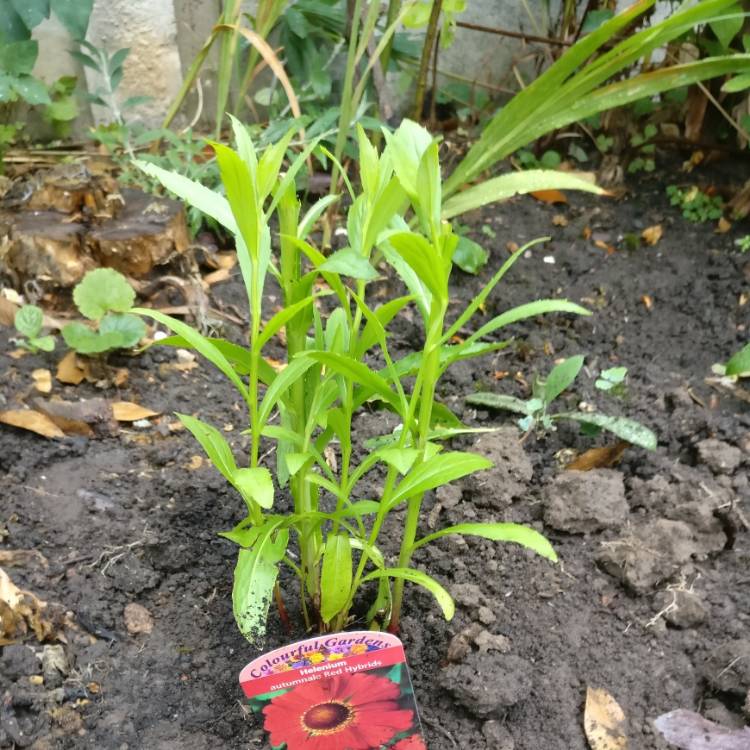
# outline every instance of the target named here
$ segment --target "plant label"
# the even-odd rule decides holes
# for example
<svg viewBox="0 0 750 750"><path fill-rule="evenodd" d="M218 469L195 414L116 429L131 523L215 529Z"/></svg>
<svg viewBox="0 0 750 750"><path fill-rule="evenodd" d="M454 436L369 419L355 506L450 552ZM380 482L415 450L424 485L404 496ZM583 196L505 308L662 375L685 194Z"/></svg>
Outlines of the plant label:
<svg viewBox="0 0 750 750"><path fill-rule="evenodd" d="M240 685L270 738L271 747L289 750L329 750L333 747L349 750L426 750L403 645L396 636L376 631L354 631L319 636L281 647L250 662L240 673Z"/></svg>

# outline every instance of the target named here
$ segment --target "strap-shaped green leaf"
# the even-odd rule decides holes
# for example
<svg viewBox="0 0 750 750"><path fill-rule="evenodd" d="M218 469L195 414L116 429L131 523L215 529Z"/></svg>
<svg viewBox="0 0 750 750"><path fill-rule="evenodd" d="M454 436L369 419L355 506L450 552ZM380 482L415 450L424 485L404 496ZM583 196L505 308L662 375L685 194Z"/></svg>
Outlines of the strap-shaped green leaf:
<svg viewBox="0 0 750 750"><path fill-rule="evenodd" d="M363 578L362 583L386 577L398 578L418 584L432 593L442 610L446 620L451 620L455 613L455 604L450 595L441 584L427 574L412 568L385 568L374 571Z"/></svg>
<svg viewBox="0 0 750 750"><path fill-rule="evenodd" d="M321 616L325 622L330 622L342 609L346 604L349 596L352 580L352 554L349 536L345 534L332 534L327 537L323 555L321 578Z"/></svg>
<svg viewBox="0 0 750 750"><path fill-rule="evenodd" d="M420 539L413 545L412 550L416 550L420 547L445 536L452 535L476 536L492 540L519 544L554 562L557 562L557 555L548 540L540 533L526 526L513 523L465 523L443 529Z"/></svg>
<svg viewBox="0 0 750 750"><path fill-rule="evenodd" d="M614 434L621 439L649 450L657 450L657 437L653 431L636 421L628 418L605 415L599 413L567 412L554 415L553 419L571 419L580 423L594 425Z"/></svg>
<svg viewBox="0 0 750 750"><path fill-rule="evenodd" d="M177 413L177 416L200 444L214 465L219 471L230 483L234 484L233 478L237 468L233 453L229 445L221 433L213 426L193 416Z"/></svg>

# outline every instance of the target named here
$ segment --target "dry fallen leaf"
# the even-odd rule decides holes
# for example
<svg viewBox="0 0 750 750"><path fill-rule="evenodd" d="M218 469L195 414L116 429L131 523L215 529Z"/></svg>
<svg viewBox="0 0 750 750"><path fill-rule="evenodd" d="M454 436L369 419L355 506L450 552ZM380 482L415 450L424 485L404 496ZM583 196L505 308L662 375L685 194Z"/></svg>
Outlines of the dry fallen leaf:
<svg viewBox="0 0 750 750"><path fill-rule="evenodd" d="M582 232L582 235L583 239L588 240L592 235L593 231L590 226L585 226Z"/></svg>
<svg viewBox="0 0 750 750"><path fill-rule="evenodd" d="M114 418L118 421L123 422L132 422L157 416L161 413L130 402L121 401L112 403L112 410Z"/></svg>
<svg viewBox="0 0 750 750"><path fill-rule="evenodd" d="M623 710L611 695L605 690L588 687L587 691L584 718L585 733L592 750L625 750L629 747L625 730L626 720Z"/></svg>
<svg viewBox="0 0 750 750"><path fill-rule="evenodd" d="M534 198L542 202L550 204L567 204L568 200L565 194L559 190L551 189L553 190L544 190L534 191L530 193Z"/></svg>
<svg viewBox="0 0 750 750"><path fill-rule="evenodd" d="M512 241L508 241L506 244L506 248L510 253L514 253L519 249L519 245L516 242Z"/></svg>
<svg viewBox="0 0 750 750"><path fill-rule="evenodd" d="M264 358L268 364L277 372L281 372L287 365L287 363L268 357Z"/></svg>
<svg viewBox="0 0 750 750"><path fill-rule="evenodd" d="M717 234L725 234L729 232L732 227L732 223L722 216L719 220L717 227L714 232Z"/></svg>
<svg viewBox="0 0 750 750"><path fill-rule="evenodd" d="M602 447L593 448L585 452L569 463L565 466L565 470L587 471L598 468L604 468L612 466L619 462L624 451L630 444L625 441L619 441L613 445Z"/></svg>
<svg viewBox="0 0 750 750"><path fill-rule="evenodd" d="M649 295L645 294L640 297L641 301L649 312L653 307L653 299Z"/></svg>
<svg viewBox="0 0 750 750"><path fill-rule="evenodd" d="M85 367L79 360L75 352L71 350L62 358L58 364L56 375L57 380L65 384L77 385L81 383L86 376L86 371Z"/></svg>
<svg viewBox="0 0 750 750"><path fill-rule="evenodd" d="M0 411L0 423L31 431L48 438L61 438L65 437L65 433L47 416L39 412L27 409Z"/></svg>
<svg viewBox="0 0 750 750"><path fill-rule="evenodd" d="M32 372L32 376L36 390L42 393L50 393L52 389L52 378L51 373L48 369L40 368L41 369L36 369Z"/></svg>
<svg viewBox="0 0 750 750"><path fill-rule="evenodd" d="M210 273L203 277L203 282L209 286L228 280L231 276L231 268L221 268Z"/></svg>
<svg viewBox="0 0 750 750"><path fill-rule="evenodd" d="M663 230L662 225L658 224L645 228L641 234L642 239L650 246L655 246L663 236Z"/></svg>
<svg viewBox="0 0 750 750"><path fill-rule="evenodd" d="M19 348L8 352L8 356L15 360L19 360L28 355L32 353L28 350Z"/></svg>
<svg viewBox="0 0 750 750"><path fill-rule="evenodd" d="M15 585L4 570L0 567L0 646L8 645L24 637L31 628L38 640L42 641L55 635L55 625L48 619L44 617L44 611L47 605L31 593L20 589Z"/></svg>
<svg viewBox="0 0 750 750"><path fill-rule="evenodd" d="M9 327L14 325L15 315L19 307L5 297L0 294L0 325L9 326Z"/></svg>
<svg viewBox="0 0 750 750"><path fill-rule="evenodd" d="M616 253L616 248L612 245L602 240L595 240L594 245L598 248L606 251L610 255Z"/></svg>

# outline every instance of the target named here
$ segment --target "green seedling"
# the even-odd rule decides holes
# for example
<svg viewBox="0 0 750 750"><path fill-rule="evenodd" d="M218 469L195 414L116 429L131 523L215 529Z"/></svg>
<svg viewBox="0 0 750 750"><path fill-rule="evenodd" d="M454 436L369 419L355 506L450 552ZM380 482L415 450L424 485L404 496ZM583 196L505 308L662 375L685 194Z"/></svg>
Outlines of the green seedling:
<svg viewBox="0 0 750 750"><path fill-rule="evenodd" d="M735 244L742 253L747 253L750 249L750 234L749 234L735 240Z"/></svg>
<svg viewBox="0 0 750 750"><path fill-rule="evenodd" d="M386 146L381 154L358 127L360 188L346 184L350 200L346 220L348 246L327 257L309 241L312 228L333 200L327 195L301 215L294 178L316 146L313 142L282 168L291 133L258 154L245 126L233 119L236 150L213 143L226 196L152 164L138 163L141 169L223 226L234 237L249 307L249 335L243 345L204 336L183 322L153 310L136 310L168 327L175 335L159 343L196 349L231 382L247 412L249 451L239 458L221 431L190 413L179 416L244 503L245 517L223 536L239 545L233 592L234 615L241 631L252 642L263 637L270 602L281 595L278 585L279 566L284 564L297 576L306 625L325 631L346 627L355 601L369 601L368 622L377 627L399 628L405 582L416 583L432 593L449 619L455 604L440 583L412 564L415 552L447 535L461 534L519 543L554 561L556 555L545 538L532 529L504 522L460 523L420 537L423 499L429 491L491 466L484 457L445 446L452 436L483 431L464 425L436 395L440 378L452 363L500 350L510 344L496 333L510 325L547 313L588 314L586 310L567 300L539 300L509 310L488 321L458 344L453 338L467 327L498 284L530 245L512 255L452 323L448 323L449 283L459 239L444 214L438 147L426 130L407 120L394 134L385 133ZM407 307L422 320L422 348L396 359L389 345L389 326ZM400 427L372 444L356 444L352 420L377 408L395 413ZM404 283L406 294L375 307L367 289L386 263ZM267 322L261 317L262 302L269 275L282 288L283 308ZM264 358L264 349L283 327L287 365L277 373ZM388 520L388 534L400 547L396 564L386 560L379 545ZM288 485L294 508L285 512L276 507L279 490ZM263 440L275 444L275 466L266 464ZM278 251L272 248L271 225L279 226ZM321 293L329 297L326 316L319 305ZM395 525L390 516L400 508L406 511Z"/></svg>
<svg viewBox="0 0 750 750"><path fill-rule="evenodd" d="M44 314L40 308L34 305L26 304L16 312L14 321L15 329L24 337L15 340L18 345L34 353L41 351L49 352L55 349L55 338L51 335L42 335Z"/></svg>
<svg viewBox="0 0 750 750"><path fill-rule="evenodd" d="M658 131L655 125L647 124L642 133L637 133L630 137L630 145L636 149L638 155L630 161L627 169L628 173L632 174L640 172L653 172L655 168L655 162L654 157L655 151L655 147L650 141L656 136Z"/></svg>
<svg viewBox="0 0 750 750"><path fill-rule="evenodd" d="M78 353L86 355L104 354L112 350L133 348L145 336L146 328L142 320L129 312L135 300L135 292L122 274L113 269L104 268L90 271L74 289L73 298L80 313L86 318L96 324L96 329L80 322L68 323L60 330L67 345Z"/></svg>
<svg viewBox="0 0 750 750"><path fill-rule="evenodd" d="M671 205L680 207L684 218L695 223L704 223L720 219L723 214L724 202L720 195L711 196L694 186L684 191L675 185L670 185L665 189Z"/></svg>
<svg viewBox="0 0 750 750"><path fill-rule="evenodd" d="M627 376L628 369L625 367L616 367L602 371L595 382L595 387L600 390L615 395L622 396L625 392L625 380Z"/></svg>
<svg viewBox="0 0 750 750"><path fill-rule="evenodd" d="M532 398L525 400L502 394L483 392L470 395L466 399L469 404L514 412L523 415L518 424L525 433L553 431L558 420L567 420L577 422L585 434L594 435L603 430L607 430L621 439L649 450L655 450L657 445L656 436L650 429L629 418L612 416L594 411L569 411L551 412L550 409L558 397L573 384L583 365L585 357L578 355L565 360L554 367L544 380L535 381L532 391ZM598 379L603 383L611 383L610 387L602 390L610 390L623 382L625 374L615 383L624 368L616 368L608 371L611 377Z"/></svg>
<svg viewBox="0 0 750 750"><path fill-rule="evenodd" d="M724 364L716 364L712 366L712 371L719 376L731 378L735 380L750 377L750 342L737 352Z"/></svg>

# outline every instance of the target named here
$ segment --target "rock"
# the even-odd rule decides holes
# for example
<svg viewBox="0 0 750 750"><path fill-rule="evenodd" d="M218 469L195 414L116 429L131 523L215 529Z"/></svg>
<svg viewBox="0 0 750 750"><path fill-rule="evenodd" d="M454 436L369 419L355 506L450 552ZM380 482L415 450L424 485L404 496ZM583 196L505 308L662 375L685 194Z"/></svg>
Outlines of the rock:
<svg viewBox="0 0 750 750"><path fill-rule="evenodd" d="M504 426L495 432L482 435L475 443L473 450L483 455L493 462L494 466L470 478L468 482L474 496L474 504L500 509L508 507L514 498L525 493L533 474L533 465L518 438L518 430L513 426Z"/></svg>
<svg viewBox="0 0 750 750"><path fill-rule="evenodd" d="M743 455L740 449L722 441L712 438L701 441L697 444L698 458L711 469L714 474L733 474L743 460Z"/></svg>
<svg viewBox="0 0 750 750"><path fill-rule="evenodd" d="M708 610L700 597L693 592L685 590L668 590L657 593L654 599L654 609L658 612L662 612L666 621L675 627L682 629L693 628L702 624L708 616Z"/></svg>
<svg viewBox="0 0 750 750"><path fill-rule="evenodd" d="M664 519L636 527L628 538L605 543L595 559L603 570L621 581L636 594L648 593L661 582L669 579L698 551L691 528L683 522Z"/></svg>
<svg viewBox="0 0 750 750"><path fill-rule="evenodd" d="M485 606L480 606L477 611L477 617L483 624L488 625L492 624L496 622L497 618L495 614L489 607Z"/></svg>
<svg viewBox="0 0 750 750"><path fill-rule="evenodd" d="M589 533L609 528L619 528L628 517L629 507L626 501L622 475L617 471L609 469L597 469L589 471L570 471L559 474L545 487L544 494L545 511L544 520L547 525L557 530L572 533Z"/></svg>
<svg viewBox="0 0 750 750"><path fill-rule="evenodd" d="M153 618L150 612L140 604L130 602L125 608L123 614L126 628L129 634L133 635L140 634L150 634L153 629Z"/></svg>
<svg viewBox="0 0 750 750"><path fill-rule="evenodd" d="M449 643L446 657L448 661L457 663L463 661L466 656L471 652L474 639L481 631L481 626L477 623L473 623L465 628L453 637Z"/></svg>
<svg viewBox="0 0 750 750"><path fill-rule="evenodd" d="M70 670L70 666L67 655L63 646L58 644L54 645L44 645L42 656L42 670L44 678L44 684L49 689L57 688L62 686L64 679L68 674Z"/></svg>
<svg viewBox="0 0 750 750"><path fill-rule="evenodd" d="M718 691L731 693L741 699L745 699L750 689L750 639L735 639L722 644L707 657L701 669L701 674L711 687Z"/></svg>
<svg viewBox="0 0 750 750"><path fill-rule="evenodd" d="M24 645L16 644L11 644L3 647L0 659L0 673L7 679L12 681L22 677L36 674L40 668L40 663L33 649Z"/></svg>
<svg viewBox="0 0 750 750"><path fill-rule="evenodd" d="M450 665L441 671L438 678L441 686L472 714L480 718L491 717L524 700L530 695L532 688L532 665L518 656L507 654L471 652L461 664Z"/></svg>
<svg viewBox="0 0 750 750"><path fill-rule="evenodd" d="M487 750L514 750L515 746L514 740L506 728L498 720L488 720L482 727L482 733L487 742Z"/></svg>

